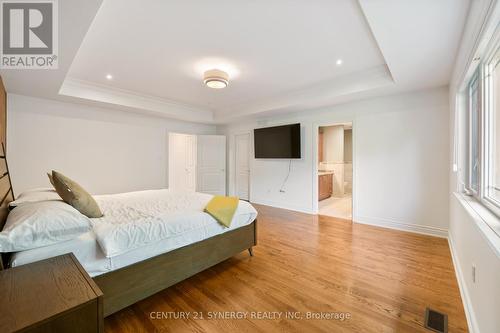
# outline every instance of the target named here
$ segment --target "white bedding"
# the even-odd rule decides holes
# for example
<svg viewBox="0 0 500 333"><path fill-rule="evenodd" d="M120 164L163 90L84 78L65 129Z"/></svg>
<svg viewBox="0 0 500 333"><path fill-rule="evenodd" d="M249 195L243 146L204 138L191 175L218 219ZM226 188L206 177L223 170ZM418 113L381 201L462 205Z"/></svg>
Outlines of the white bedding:
<svg viewBox="0 0 500 333"><path fill-rule="evenodd" d="M106 257L113 257L154 242L173 237L181 234L198 233L202 235L207 233L210 227L216 229L218 234L235 227L250 223L256 216L256 211L248 202L240 201L231 224L231 228L224 227L208 214L203 212L204 208L214 195L192 192L179 192L165 189L125 193L114 195L95 196L95 198L104 214L102 218L91 219L98 242Z"/></svg>
<svg viewBox="0 0 500 333"><path fill-rule="evenodd" d="M249 224L256 218L257 212L248 202L240 201L230 228L224 227L209 215L202 210L213 195L189 192L181 193L168 190L153 190L112 195L94 196L106 216L98 219L92 219L93 231L88 232L72 240L40 248L14 253L11 263L13 267L70 252L73 252L87 272L93 277L134 263L214 236Z"/></svg>

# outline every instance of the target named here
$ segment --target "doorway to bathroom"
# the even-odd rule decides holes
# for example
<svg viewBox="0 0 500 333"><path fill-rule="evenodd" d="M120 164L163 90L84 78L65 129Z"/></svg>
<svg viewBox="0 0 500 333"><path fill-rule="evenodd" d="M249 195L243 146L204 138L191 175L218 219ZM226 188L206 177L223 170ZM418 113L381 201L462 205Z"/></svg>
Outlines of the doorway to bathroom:
<svg viewBox="0 0 500 333"><path fill-rule="evenodd" d="M353 146L352 123L344 123L328 126L319 126L318 131L318 158L317 162L318 182L318 214L325 215L343 219L352 220L353 190Z"/></svg>

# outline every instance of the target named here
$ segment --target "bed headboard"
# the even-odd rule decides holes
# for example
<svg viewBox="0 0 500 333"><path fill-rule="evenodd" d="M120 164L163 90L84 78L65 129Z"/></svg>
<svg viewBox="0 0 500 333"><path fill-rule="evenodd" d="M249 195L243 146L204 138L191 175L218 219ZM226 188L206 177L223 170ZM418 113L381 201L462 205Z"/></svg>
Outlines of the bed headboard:
<svg viewBox="0 0 500 333"><path fill-rule="evenodd" d="M7 161L5 153L4 143L2 141L0 152L0 230L2 230L7 218L8 212L8 206L10 202L14 200L14 196L12 187L10 177Z"/></svg>
<svg viewBox="0 0 500 333"><path fill-rule="evenodd" d="M8 215L8 204L14 200L14 195L7 160L6 143L7 103L7 97L1 76L0 78L0 142L1 140L0 149L0 230L2 230Z"/></svg>

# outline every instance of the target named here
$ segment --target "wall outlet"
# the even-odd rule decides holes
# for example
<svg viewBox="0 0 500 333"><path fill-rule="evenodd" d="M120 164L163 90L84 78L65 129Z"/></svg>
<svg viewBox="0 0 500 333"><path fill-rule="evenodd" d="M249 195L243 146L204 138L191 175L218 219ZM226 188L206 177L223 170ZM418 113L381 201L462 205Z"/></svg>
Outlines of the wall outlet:
<svg viewBox="0 0 500 333"><path fill-rule="evenodd" d="M471 272L472 278L472 282L475 283L476 283L476 267L474 263L472 266Z"/></svg>

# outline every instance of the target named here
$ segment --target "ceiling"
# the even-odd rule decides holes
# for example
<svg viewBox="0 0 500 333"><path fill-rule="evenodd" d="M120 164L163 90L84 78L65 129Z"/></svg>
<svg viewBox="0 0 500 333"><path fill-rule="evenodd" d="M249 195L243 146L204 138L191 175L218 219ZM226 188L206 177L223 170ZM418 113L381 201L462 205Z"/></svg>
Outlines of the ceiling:
<svg viewBox="0 0 500 333"><path fill-rule="evenodd" d="M371 96L446 85L449 81L469 5L469 0L423 0L417 1L375 0L280 0L268 1L216 0L212 1L162 0L137 1L133 0L66 0L60 3L60 70L3 70L2 74L9 92L101 105L137 112L145 112L171 118L208 123L226 123L245 117L311 109ZM203 71L213 68L225 69L230 75L229 87L221 90L208 89L202 83ZM342 59L342 65L335 64L338 59ZM111 73L113 80L105 79Z"/></svg>

